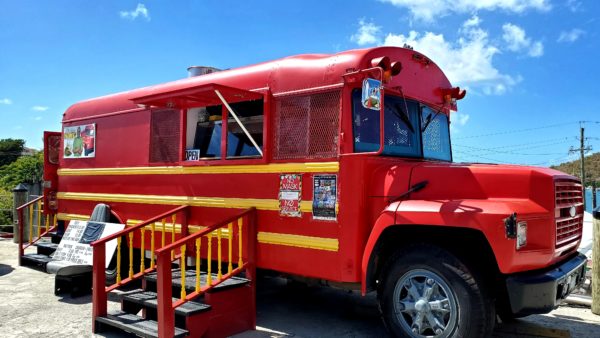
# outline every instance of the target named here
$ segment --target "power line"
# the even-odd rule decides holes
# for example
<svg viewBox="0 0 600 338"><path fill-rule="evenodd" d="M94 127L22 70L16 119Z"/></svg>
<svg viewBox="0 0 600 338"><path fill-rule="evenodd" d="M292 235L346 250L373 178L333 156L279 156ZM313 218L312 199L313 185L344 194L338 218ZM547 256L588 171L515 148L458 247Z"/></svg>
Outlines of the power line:
<svg viewBox="0 0 600 338"><path fill-rule="evenodd" d="M525 132L544 129L561 127L569 125L578 124L583 121L579 121L577 122L571 122L556 124L549 125L537 127L528 128L513 130L502 131L484 134L482 134L460 137L454 139L466 139L484 137L502 135Z"/></svg>
<svg viewBox="0 0 600 338"><path fill-rule="evenodd" d="M507 154L525 156L538 156L559 155L564 154L564 152L556 153L520 153L512 151L504 150L496 150L492 148L482 148L463 145L457 145L455 146L462 147L472 149L478 151L482 151L490 153L494 153ZM548 146L546 145L542 146L532 147L529 148L536 148ZM522 148L525 149L529 149L527 148ZM562 143L564 142L560 142L558 143Z"/></svg>

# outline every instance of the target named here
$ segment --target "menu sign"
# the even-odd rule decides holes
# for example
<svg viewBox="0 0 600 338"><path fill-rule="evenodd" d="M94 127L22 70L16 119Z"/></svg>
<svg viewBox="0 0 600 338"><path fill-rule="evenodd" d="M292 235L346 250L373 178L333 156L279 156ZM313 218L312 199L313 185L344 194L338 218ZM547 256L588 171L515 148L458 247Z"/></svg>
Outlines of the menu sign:
<svg viewBox="0 0 600 338"><path fill-rule="evenodd" d="M294 217L301 217L300 205L301 201L302 183L302 176L299 174L282 174L280 177L279 202L279 212L281 216Z"/></svg>

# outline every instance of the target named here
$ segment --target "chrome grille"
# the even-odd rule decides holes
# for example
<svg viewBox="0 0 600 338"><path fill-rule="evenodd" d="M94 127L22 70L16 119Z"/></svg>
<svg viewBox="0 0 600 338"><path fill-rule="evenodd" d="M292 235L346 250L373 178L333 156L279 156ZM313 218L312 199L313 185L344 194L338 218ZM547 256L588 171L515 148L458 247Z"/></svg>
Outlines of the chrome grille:
<svg viewBox="0 0 600 338"><path fill-rule="evenodd" d="M579 240L581 236L583 227L583 194L582 185L579 180L573 179L559 179L555 181L555 207L556 229L556 237L555 248L563 247ZM570 211L573 206L576 212L572 217Z"/></svg>

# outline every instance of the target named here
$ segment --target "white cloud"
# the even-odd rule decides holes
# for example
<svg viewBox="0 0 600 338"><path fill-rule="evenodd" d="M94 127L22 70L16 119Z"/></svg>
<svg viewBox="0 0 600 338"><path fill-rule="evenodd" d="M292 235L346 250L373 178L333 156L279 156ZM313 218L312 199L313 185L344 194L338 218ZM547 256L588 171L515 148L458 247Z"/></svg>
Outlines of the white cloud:
<svg viewBox="0 0 600 338"><path fill-rule="evenodd" d="M509 23L507 23L502 26L503 32L502 39L506 42L506 46L508 50L515 52L519 52L524 53L532 57L539 57L543 55L543 45L541 41L537 41L533 42L526 34L524 29L516 25Z"/></svg>
<svg viewBox="0 0 600 338"><path fill-rule="evenodd" d="M557 40L558 42L562 42L571 43L576 41L586 32L580 29L573 29L569 31L562 31L559 36Z"/></svg>
<svg viewBox="0 0 600 338"><path fill-rule="evenodd" d="M351 36L351 40L361 46L368 45L372 45L380 42L381 27L376 25L371 22L367 22L363 19L359 19L359 27L356 33Z"/></svg>
<svg viewBox="0 0 600 338"><path fill-rule="evenodd" d="M134 20L140 17L145 19L149 22L150 18L149 12L145 5L141 3L138 3L136 8L134 9L136 10L128 11L120 11L119 13L120 17L125 19Z"/></svg>
<svg viewBox="0 0 600 338"><path fill-rule="evenodd" d="M38 121L42 120L42 116L38 116L34 117L35 122L36 121Z"/></svg>
<svg viewBox="0 0 600 338"><path fill-rule="evenodd" d="M408 8L413 18L431 22L434 18L446 16L453 13L471 13L483 10L491 11L500 10L517 13L521 13L530 9L541 11L548 11L551 7L549 0L380 0L380 1L392 4L398 7Z"/></svg>
<svg viewBox="0 0 600 338"><path fill-rule="evenodd" d="M580 1L576 0L567 0L566 3L566 7L573 12L578 12L581 8L582 4Z"/></svg>
<svg viewBox="0 0 600 338"><path fill-rule="evenodd" d="M462 127L466 125L471 115L457 111L452 111L450 115L450 121L451 119L450 128L452 134L460 133L460 127Z"/></svg>
<svg viewBox="0 0 600 338"><path fill-rule="evenodd" d="M2 98L4 99L0 99L0 104L3 104L8 105L12 104L12 100L7 98Z"/></svg>
<svg viewBox="0 0 600 338"><path fill-rule="evenodd" d="M494 58L501 50L488 40L488 33L479 26L481 21L477 16L473 16L463 24L459 31L459 38L455 42L446 40L443 34L437 34L430 32L421 33L411 30L408 35L398 34L388 34L385 39L384 45L403 46L407 43L416 50L425 54L440 66L453 85L458 85L465 87L481 89L484 94L494 94L499 95L503 94L513 86L520 82L521 78L501 73L493 64Z"/></svg>
<svg viewBox="0 0 600 338"><path fill-rule="evenodd" d="M41 106L37 105L30 108L34 111L38 111L41 112L45 111L49 109L49 107L45 106Z"/></svg>

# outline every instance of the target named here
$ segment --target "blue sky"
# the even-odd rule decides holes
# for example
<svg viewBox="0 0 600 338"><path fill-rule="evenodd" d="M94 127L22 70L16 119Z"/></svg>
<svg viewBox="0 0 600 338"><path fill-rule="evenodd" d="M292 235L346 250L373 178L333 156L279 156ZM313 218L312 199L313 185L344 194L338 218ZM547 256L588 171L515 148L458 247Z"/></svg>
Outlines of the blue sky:
<svg viewBox="0 0 600 338"><path fill-rule="evenodd" d="M409 44L428 55L445 70L453 83L468 88L468 96L459 103L459 111L451 117L455 160L547 165L578 158L568 154L569 148L578 145L579 121L600 121L600 111L594 102L600 96L599 29L600 2L569 0L426 0L306 1L156 1L0 1L0 138L25 138L29 147L41 148L42 130L59 130L62 113L70 105L80 100L185 77L188 65L207 65L230 68L300 53L329 53L368 46ZM590 145L600 151L600 123L588 122L585 126Z"/></svg>

